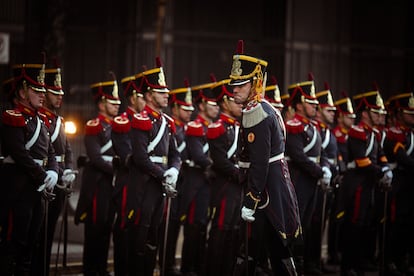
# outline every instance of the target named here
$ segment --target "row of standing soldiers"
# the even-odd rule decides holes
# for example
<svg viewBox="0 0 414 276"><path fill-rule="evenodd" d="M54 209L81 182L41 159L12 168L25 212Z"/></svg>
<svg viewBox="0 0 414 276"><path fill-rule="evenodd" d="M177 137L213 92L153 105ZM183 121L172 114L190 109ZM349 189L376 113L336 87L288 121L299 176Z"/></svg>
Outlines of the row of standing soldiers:
<svg viewBox="0 0 414 276"><path fill-rule="evenodd" d="M234 273L267 273L277 275L322 274L321 251L322 236L328 224L328 254L331 261L340 263L342 275L361 275L371 267L369 262L379 255L381 271L394 275L411 272L414 245L409 233L413 228L413 206L410 196L413 191L409 184L410 170L413 166L414 97L410 92L391 97L384 106L378 88L334 102L329 87L315 94L314 79L290 85L287 94L281 96L276 81L264 89L266 62L243 54L240 46L234 58L230 78L201 85L168 90L161 63L157 58L155 68L122 79L123 94L127 105L125 112L119 115L120 99L116 80L93 84L91 88L99 113L98 117L87 122L84 139L87 156L84 163L80 196L74 222L84 224L83 270L85 275L106 275L111 233L114 245L114 266L116 275L152 275L158 258L162 274L209 275L230 275ZM57 199L60 193L64 199L76 175L72 163L70 146L61 127L63 122L56 112L58 105L46 108L45 94L62 95L59 67L50 71L54 81L48 86L41 77L46 71L43 65L22 65L14 67L14 78L6 82L8 96L14 107L3 114L2 123L3 162L1 176L6 184L7 200L1 203L1 275L23 274L31 270L33 275L47 273L50 261L38 261L34 257L50 259L51 238L61 207L50 207L66 201ZM178 234L182 225L184 235L180 271L176 269L175 257ZM48 233L50 241L45 243L43 233ZM385 113L389 119L389 125L384 126ZM244 100L243 91L247 85L249 90ZM45 245L49 247L49 254L43 254ZM46 223L54 228L41 230ZM171 116L163 112L168 106ZM335 118L338 126L332 128Z"/></svg>

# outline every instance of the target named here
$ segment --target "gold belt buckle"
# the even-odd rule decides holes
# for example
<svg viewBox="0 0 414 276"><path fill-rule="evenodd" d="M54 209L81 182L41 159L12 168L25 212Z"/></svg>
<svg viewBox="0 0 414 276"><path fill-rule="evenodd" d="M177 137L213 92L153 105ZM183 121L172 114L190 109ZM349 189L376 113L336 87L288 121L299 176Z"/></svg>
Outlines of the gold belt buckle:
<svg viewBox="0 0 414 276"><path fill-rule="evenodd" d="M162 156L162 162L163 164L167 164L168 163L168 159L167 156Z"/></svg>
<svg viewBox="0 0 414 276"><path fill-rule="evenodd" d="M48 163L48 159L46 158L45 157L42 161L42 166L45 167L46 167Z"/></svg>

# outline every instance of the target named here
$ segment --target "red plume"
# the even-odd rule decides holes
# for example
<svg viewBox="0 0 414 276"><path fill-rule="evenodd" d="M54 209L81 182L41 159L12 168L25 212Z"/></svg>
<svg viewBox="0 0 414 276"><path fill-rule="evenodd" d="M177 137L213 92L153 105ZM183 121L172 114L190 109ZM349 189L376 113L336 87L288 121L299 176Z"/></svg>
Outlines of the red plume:
<svg viewBox="0 0 414 276"><path fill-rule="evenodd" d="M184 86L186 87L190 87L190 84L188 79L186 77L184 80Z"/></svg>
<svg viewBox="0 0 414 276"><path fill-rule="evenodd" d="M345 90L341 92L342 96L345 98L349 97L348 96L347 92Z"/></svg>
<svg viewBox="0 0 414 276"><path fill-rule="evenodd" d="M379 87L377 82L375 81L374 80L373 85L374 90L379 91Z"/></svg>
<svg viewBox="0 0 414 276"><path fill-rule="evenodd" d="M324 82L325 90L330 90L330 88L328 82L324 81L326 82Z"/></svg>
<svg viewBox="0 0 414 276"><path fill-rule="evenodd" d="M314 79L313 73L311 72L309 72L308 75L308 81L313 81Z"/></svg>
<svg viewBox="0 0 414 276"><path fill-rule="evenodd" d="M210 80L213 82L217 82L217 80L214 74L215 73L210 73Z"/></svg>
<svg viewBox="0 0 414 276"><path fill-rule="evenodd" d="M273 85L277 85L277 80L275 76L271 76L271 84Z"/></svg>
<svg viewBox="0 0 414 276"><path fill-rule="evenodd" d="M237 46L237 48L236 53L239 54L243 54L244 52L244 44L243 40L239 40Z"/></svg>
<svg viewBox="0 0 414 276"><path fill-rule="evenodd" d="M162 65L160 57L156 57L156 67L162 67Z"/></svg>

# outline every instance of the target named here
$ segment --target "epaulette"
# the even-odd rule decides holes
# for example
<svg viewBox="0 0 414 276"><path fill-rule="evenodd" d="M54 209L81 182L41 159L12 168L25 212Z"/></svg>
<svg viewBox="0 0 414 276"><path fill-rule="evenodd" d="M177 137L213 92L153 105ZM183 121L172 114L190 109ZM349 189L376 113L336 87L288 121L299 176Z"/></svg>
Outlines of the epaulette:
<svg viewBox="0 0 414 276"><path fill-rule="evenodd" d="M200 122L196 121L192 121L187 124L186 135L189 136L197 136L199 137L204 136L204 131L203 126Z"/></svg>
<svg viewBox="0 0 414 276"><path fill-rule="evenodd" d="M14 110L7 110L3 112L3 124L6 125L17 127L22 127L26 125L25 119L21 112Z"/></svg>
<svg viewBox="0 0 414 276"><path fill-rule="evenodd" d="M221 120L218 121L213 123L208 126L206 137L209 139L215 139L219 137L225 133L226 131L224 125Z"/></svg>
<svg viewBox="0 0 414 276"><path fill-rule="evenodd" d="M357 139L366 141L367 140L367 136L363 128L362 128L358 126L352 126L348 133L349 137L355 138Z"/></svg>
<svg viewBox="0 0 414 276"><path fill-rule="evenodd" d="M131 124L132 128L139 129L144 131L148 131L152 129L152 122L150 118L148 116L146 112L142 112L140 113L134 114Z"/></svg>
<svg viewBox="0 0 414 276"><path fill-rule="evenodd" d="M168 121L169 126L172 133L175 134L176 132L176 128L175 123L173 118L164 113L163 114L164 116Z"/></svg>
<svg viewBox="0 0 414 276"><path fill-rule="evenodd" d="M50 122L48 116L46 114L39 112L38 111L38 115L42 120L47 127L48 129L50 126Z"/></svg>
<svg viewBox="0 0 414 276"><path fill-rule="evenodd" d="M258 124L268 117L270 115L264 110L262 105L256 102L252 102L254 103L248 105L242 112L243 112L242 121L242 126L245 128L249 128L254 126Z"/></svg>
<svg viewBox="0 0 414 276"><path fill-rule="evenodd" d="M337 127L334 131L334 135L336 138L337 142L342 144L346 143L347 135L338 128Z"/></svg>
<svg viewBox="0 0 414 276"><path fill-rule="evenodd" d="M406 138L404 133L401 129L394 127L392 127L387 130L386 135L387 139L391 140L392 141L403 143L405 142L405 138Z"/></svg>
<svg viewBox="0 0 414 276"><path fill-rule="evenodd" d="M287 133L293 134L297 134L303 132L304 130L304 124L300 121L298 119L294 118L295 119L288 120L286 123L286 129Z"/></svg>
<svg viewBox="0 0 414 276"><path fill-rule="evenodd" d="M318 131L320 132L322 127L322 126L318 121L314 120L310 120L310 123L314 126L315 126Z"/></svg>
<svg viewBox="0 0 414 276"><path fill-rule="evenodd" d="M131 128L131 124L128 118L124 115L120 115L115 117L112 123L112 131L118 133L125 133L129 132Z"/></svg>
<svg viewBox="0 0 414 276"><path fill-rule="evenodd" d="M103 128L100 122L99 118L95 118L97 119L94 119L87 121L85 128L85 134L88 135L96 135L100 133L103 129Z"/></svg>

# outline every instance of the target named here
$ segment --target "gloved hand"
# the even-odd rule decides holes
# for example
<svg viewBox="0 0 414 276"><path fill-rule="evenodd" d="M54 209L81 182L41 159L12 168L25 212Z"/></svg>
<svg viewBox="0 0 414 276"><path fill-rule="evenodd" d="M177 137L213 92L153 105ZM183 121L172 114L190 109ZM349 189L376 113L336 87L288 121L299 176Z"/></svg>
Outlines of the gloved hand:
<svg viewBox="0 0 414 276"><path fill-rule="evenodd" d="M44 180L45 188L51 191L52 191L56 184L58 179L58 175L55 171L51 170L47 170L46 173L47 174Z"/></svg>
<svg viewBox="0 0 414 276"><path fill-rule="evenodd" d="M169 185L173 187L174 189L176 188L176 184L178 177L179 172L178 171L175 167L172 167L170 168L164 172L164 182Z"/></svg>
<svg viewBox="0 0 414 276"><path fill-rule="evenodd" d="M248 208L243 206L241 210L241 216L243 220L249 222L253 222L255 219L255 217L253 216L255 212L255 210L251 209Z"/></svg>
<svg viewBox="0 0 414 276"><path fill-rule="evenodd" d="M325 190L329 189L331 180L332 174L329 168L325 166L322 167L323 175L323 176L318 182L322 189Z"/></svg>
<svg viewBox="0 0 414 276"><path fill-rule="evenodd" d="M61 178L63 183L65 184L69 184L73 183L76 178L76 173L71 169L65 169L63 173L62 178Z"/></svg>
<svg viewBox="0 0 414 276"><path fill-rule="evenodd" d="M382 178L380 179L379 183L381 187L382 188L386 190L391 190L392 187L391 183L392 184L393 175L392 170L387 166L383 166L381 170L383 174Z"/></svg>

